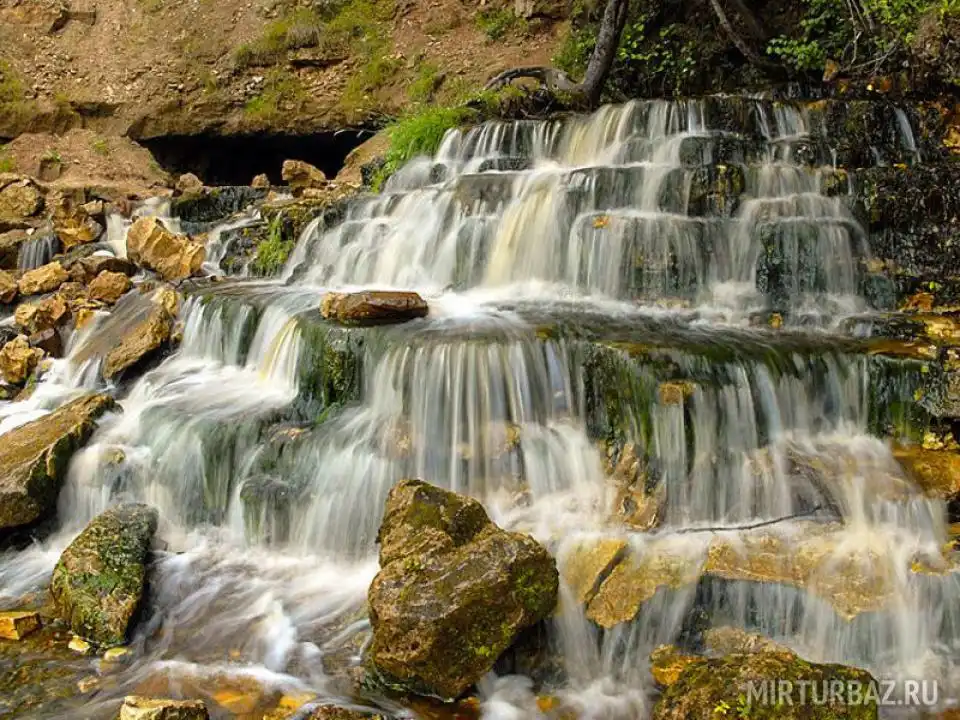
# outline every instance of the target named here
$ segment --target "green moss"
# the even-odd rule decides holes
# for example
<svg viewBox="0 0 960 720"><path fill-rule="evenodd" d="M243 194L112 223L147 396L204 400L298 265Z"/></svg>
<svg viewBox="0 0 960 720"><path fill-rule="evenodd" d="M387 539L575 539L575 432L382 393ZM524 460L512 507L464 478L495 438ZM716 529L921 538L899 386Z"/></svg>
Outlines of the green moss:
<svg viewBox="0 0 960 720"><path fill-rule="evenodd" d="M253 121L269 122L281 117L284 113L297 110L307 101L307 95L299 79L296 75L278 70L271 70L265 78L263 90L260 94L248 101L244 108L244 114Z"/></svg>
<svg viewBox="0 0 960 720"><path fill-rule="evenodd" d="M7 62L0 60L0 104L17 103L25 101L25 95L23 85L19 78Z"/></svg>
<svg viewBox="0 0 960 720"><path fill-rule="evenodd" d="M239 45L234 53L234 62L238 67L267 66L275 64L283 60L289 50L306 47L313 47L319 45L324 32L324 24L317 12L311 9L301 8L276 20L267 25L261 36L252 42Z"/></svg>
<svg viewBox="0 0 960 720"><path fill-rule="evenodd" d="M422 103L429 102L439 86L441 82L442 78L439 68L436 64L428 62L420 65L416 77L407 89L408 98L417 103Z"/></svg>
<svg viewBox="0 0 960 720"><path fill-rule="evenodd" d="M15 160L9 155L5 146L0 145L0 173L11 172L15 172L17 168Z"/></svg>
<svg viewBox="0 0 960 720"><path fill-rule="evenodd" d="M251 269L254 274L260 276L270 276L278 274L286 262L295 245L295 240L291 238L285 238L282 231L283 225L283 220L281 216L277 215L269 221L267 238L260 242L256 249L256 254L251 265Z"/></svg>

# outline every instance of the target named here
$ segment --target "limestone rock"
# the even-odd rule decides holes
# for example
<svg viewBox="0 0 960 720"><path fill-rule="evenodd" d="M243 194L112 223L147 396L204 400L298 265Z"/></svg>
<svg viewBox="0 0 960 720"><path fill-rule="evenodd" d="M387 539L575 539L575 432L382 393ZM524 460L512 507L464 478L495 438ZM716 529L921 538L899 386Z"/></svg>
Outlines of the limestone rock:
<svg viewBox="0 0 960 720"><path fill-rule="evenodd" d="M943 450L929 450L916 446L902 446L894 449L894 455L907 472L908 476L929 496L940 498L951 504L960 504L960 453Z"/></svg>
<svg viewBox="0 0 960 720"><path fill-rule="evenodd" d="M351 325L374 325L405 322L409 320L426 316L428 312L428 305L418 293L406 291L363 291L352 293L327 293L322 300L321 313L324 318Z"/></svg>
<svg viewBox="0 0 960 720"><path fill-rule="evenodd" d="M70 308L64 297L59 292L38 302L22 303L15 309L14 321L16 325L32 334L45 329L58 327L64 324L69 320L71 313Z"/></svg>
<svg viewBox="0 0 960 720"><path fill-rule="evenodd" d="M19 280L18 285L20 293L24 295L31 295L49 292L57 289L60 285L69 280L69 276L58 260L24 273Z"/></svg>
<svg viewBox="0 0 960 720"><path fill-rule="evenodd" d="M126 259L105 255L92 255L78 259L66 268L74 281L86 284L103 272L120 273L129 276L135 275L138 270L135 264Z"/></svg>
<svg viewBox="0 0 960 720"><path fill-rule="evenodd" d="M16 300L18 293L18 283L12 274L6 271L0 270L0 303L7 304L11 304Z"/></svg>
<svg viewBox="0 0 960 720"><path fill-rule="evenodd" d="M11 640L19 640L40 628L40 618L38 613L33 611L7 611L5 612L0 612L0 638Z"/></svg>
<svg viewBox="0 0 960 720"><path fill-rule="evenodd" d="M171 339L175 318L163 301L154 301L145 318L125 332L114 347L105 356L103 367L103 375L105 379L111 379L151 356L167 344ZM174 292L173 307L176 307L176 296Z"/></svg>
<svg viewBox="0 0 960 720"><path fill-rule="evenodd" d="M650 655L651 674L658 685L662 688L669 687L676 683L683 671L690 665L702 659L697 656L685 654L677 647L672 645L663 645L656 648Z"/></svg>
<svg viewBox="0 0 960 720"><path fill-rule="evenodd" d="M126 696L120 710L118 720L208 720L209 716L204 703L196 700L186 701L180 701L169 699L158 699L135 696Z"/></svg>
<svg viewBox="0 0 960 720"><path fill-rule="evenodd" d="M282 166L282 180L295 190L301 190L307 188L323 188L327 183L327 179L324 173L315 167L305 162L297 160L285 160Z"/></svg>
<svg viewBox="0 0 960 720"><path fill-rule="evenodd" d="M176 183L175 188L180 194L199 193L203 191L204 187L202 180L196 175L192 173L185 173L180 175Z"/></svg>
<svg viewBox="0 0 960 720"><path fill-rule="evenodd" d="M30 347L41 350L45 354L55 358L63 357L63 342L59 331L55 328L48 328L31 334L28 339Z"/></svg>
<svg viewBox="0 0 960 720"><path fill-rule="evenodd" d="M40 212L44 204L44 200L42 195L35 185L28 180L22 180L9 184L0 191L0 227L6 222L18 223L35 216Z"/></svg>
<svg viewBox="0 0 960 720"><path fill-rule="evenodd" d="M114 401L108 395L87 395L71 402L51 413L4 434L0 449L0 530L27 525L44 518L55 510L57 498L72 454L85 443L96 428L96 419L114 406Z"/></svg>
<svg viewBox="0 0 960 720"><path fill-rule="evenodd" d="M652 715L652 720L714 720L718 717L717 708L724 708L729 716L760 717L759 712L783 720L833 720L840 717L850 720L873 720L879 716L876 701L865 704L845 705L832 702L800 702L799 689L802 683L810 683L806 687L822 688L838 681L845 689L855 682L862 688L876 681L866 670L839 665L809 663L792 653L761 652L753 654L734 654L719 658L702 658L687 665L672 684L666 688ZM768 695L765 704L761 695L751 702L758 703L751 713L748 705L744 716L737 711L750 698L748 686L761 693L764 687L777 689L778 683L789 681L797 692L790 703L778 703L776 698ZM824 692L819 695L826 700Z"/></svg>
<svg viewBox="0 0 960 720"><path fill-rule="evenodd" d="M523 629L537 623L553 610L557 599L558 575L554 561L542 546L526 535L504 531L492 524L479 502L416 480L402 480L390 493L379 535L381 570L371 585L368 596L373 637L368 657L380 681L396 689L446 698L456 698L483 676Z"/></svg>
<svg viewBox="0 0 960 720"><path fill-rule="evenodd" d="M20 247L29 237L25 231L21 229L16 229L6 232L0 232L0 267L9 270L17 270Z"/></svg>
<svg viewBox="0 0 960 720"><path fill-rule="evenodd" d="M298 714L297 717L307 720L386 720L385 716L378 714L346 708L328 704L309 707L307 714Z"/></svg>
<svg viewBox="0 0 960 720"><path fill-rule="evenodd" d="M26 337L21 335L4 345L0 352L0 373L6 382L17 385L23 384L36 367L43 356L43 351L31 347Z"/></svg>
<svg viewBox="0 0 960 720"><path fill-rule="evenodd" d="M87 290L90 298L94 300L103 302L111 305L117 302L132 286L130 279L123 273L104 270L90 283Z"/></svg>
<svg viewBox="0 0 960 720"><path fill-rule="evenodd" d="M259 174L254 177L251 182L251 187L258 189L268 189L272 186L268 176L265 174Z"/></svg>
<svg viewBox="0 0 960 720"><path fill-rule="evenodd" d="M101 645L124 644L132 620L141 602L146 582L146 563L152 539L157 527L158 515L156 510L144 504L127 504L114 507L97 516L63 552L53 572L50 589L57 613L81 637Z"/></svg>
<svg viewBox="0 0 960 720"><path fill-rule="evenodd" d="M185 236L176 235L165 228L156 217L139 218L129 229L127 237L128 256L134 262L158 272L164 280L184 279L199 272L205 257L205 247Z"/></svg>

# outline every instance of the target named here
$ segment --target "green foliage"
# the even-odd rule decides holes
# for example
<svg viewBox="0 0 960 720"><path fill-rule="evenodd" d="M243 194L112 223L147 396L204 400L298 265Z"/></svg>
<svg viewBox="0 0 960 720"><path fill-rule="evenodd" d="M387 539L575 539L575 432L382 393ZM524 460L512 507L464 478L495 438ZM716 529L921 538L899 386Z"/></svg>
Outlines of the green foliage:
<svg viewBox="0 0 960 720"><path fill-rule="evenodd" d="M585 71L591 54L596 44L596 34L593 28L587 27L575 29L571 27L553 58L553 65L574 77L581 77Z"/></svg>
<svg viewBox="0 0 960 720"><path fill-rule="evenodd" d="M6 61L0 60L0 104L22 102L25 98L23 86L19 79Z"/></svg>
<svg viewBox="0 0 960 720"><path fill-rule="evenodd" d="M408 95L411 100L418 103L422 103L430 101L433 94L439 86L441 76L439 68L435 63L426 62L420 65L416 77L407 89Z"/></svg>
<svg viewBox="0 0 960 720"><path fill-rule="evenodd" d="M878 67L897 50L908 46L923 14L935 8L946 9L957 0L859 0L853 3L843 0L803 0L804 13L793 36L780 36L770 41L766 50L769 55L800 71L820 70L829 58L845 67L872 66Z"/></svg>
<svg viewBox="0 0 960 720"><path fill-rule="evenodd" d="M528 24L525 19L517 16L512 10L504 8L487 8L479 11L476 16L476 22L479 29L485 33L490 40L496 41L504 38L509 34L525 35L528 31Z"/></svg>
<svg viewBox="0 0 960 720"><path fill-rule="evenodd" d="M294 109L306 101L306 93L298 77L294 74L276 69L269 72L265 78L262 92L247 102L244 111L248 118L259 121L268 121L276 118L288 109Z"/></svg>
<svg viewBox="0 0 960 720"><path fill-rule="evenodd" d="M283 219L278 214L269 224L266 238L257 245L256 255L251 264L251 271L258 276L269 276L276 275L282 269L294 247L295 243L293 239L284 239L283 234Z"/></svg>
<svg viewBox="0 0 960 720"><path fill-rule="evenodd" d="M91 145L92 150L99 155L104 156L108 156L110 153L110 149L107 142L104 138L100 138L93 141Z"/></svg>
<svg viewBox="0 0 960 720"><path fill-rule="evenodd" d="M11 172L16 172L16 163L14 159L10 157L7 151L6 146L0 145L0 173Z"/></svg>
<svg viewBox="0 0 960 720"><path fill-rule="evenodd" d="M446 132L465 123L476 114L473 110L463 107L443 107L431 106L422 109L399 120L387 128L390 145L383 165L377 173L373 183L375 190L379 190L385 180L409 160L420 155L433 155L437 150Z"/></svg>

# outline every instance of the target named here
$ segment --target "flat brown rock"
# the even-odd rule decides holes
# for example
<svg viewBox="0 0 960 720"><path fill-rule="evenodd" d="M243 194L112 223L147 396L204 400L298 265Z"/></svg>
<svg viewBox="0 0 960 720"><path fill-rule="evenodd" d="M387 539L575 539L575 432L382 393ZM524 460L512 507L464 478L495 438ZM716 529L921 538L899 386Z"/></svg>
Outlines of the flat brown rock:
<svg viewBox="0 0 960 720"><path fill-rule="evenodd" d="M324 296L321 306L321 314L327 319L350 325L373 325L399 323L426 316L429 310L427 304L418 293L406 291L362 291L353 293L344 293L330 292Z"/></svg>
<svg viewBox="0 0 960 720"><path fill-rule="evenodd" d="M129 257L132 261L157 272L165 280L184 279L199 272L205 257L205 249L203 245L183 236L172 233L155 216L138 219L129 229L127 237L127 248Z"/></svg>
<svg viewBox="0 0 960 720"><path fill-rule="evenodd" d="M24 295L31 295L49 292L57 289L64 283L69 280L69 275L58 261L55 261L27 272L20 278L18 285L20 293Z"/></svg>

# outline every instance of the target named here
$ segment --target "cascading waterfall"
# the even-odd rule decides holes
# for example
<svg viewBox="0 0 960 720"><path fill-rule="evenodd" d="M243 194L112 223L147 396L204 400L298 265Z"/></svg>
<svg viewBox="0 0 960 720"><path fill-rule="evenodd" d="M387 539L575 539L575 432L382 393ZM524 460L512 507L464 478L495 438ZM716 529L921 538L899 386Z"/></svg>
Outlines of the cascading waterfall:
<svg viewBox="0 0 960 720"><path fill-rule="evenodd" d="M647 670L650 650L688 634L691 615L766 635L814 660L862 665L883 678L934 678L942 689L960 687L960 573L911 571L916 563L937 567L946 535L944 503L927 498L907 480L878 431L894 424L877 392L875 361L835 345L840 320L869 307L859 288L870 242L841 193L829 192L835 155L817 109L754 100L712 99L672 102L636 102L557 122L498 122L448 134L435 158L414 160L390 180L382 194L354 199L336 227L310 223L287 264L283 283L226 283L186 301L181 348L125 390L122 413L107 418L88 446L75 457L60 502L61 532L42 545L0 561L0 598L5 602L42 583L63 546L95 513L122 498L158 506L169 551L159 559L146 627L136 636L137 661L111 691L83 708L90 717L109 714L110 701L160 673L209 683L251 672L269 686L343 696L326 664L357 660L366 631L365 591L376 570L375 538L385 497L398 478L414 476L482 500L495 522L536 535L566 565L584 542L621 537L640 573L647 559L673 558L692 581L659 587L632 616L601 632L566 586L561 611L551 622L550 641L563 660L564 679L549 691L583 718L645 718L654 689ZM325 288L415 288L431 301L430 318L394 328L347 330L326 326L315 311ZM103 385L97 369L112 335L134 322L149 301L130 296L81 338L37 391L40 412L71 392ZM630 449L638 458L645 495L660 500L655 531L624 521L621 492L608 471ZM481 687L485 717L537 717L535 695L524 680L490 677ZM715 543L746 565L761 539L787 568L813 563L780 582L760 582L715 566ZM920 159L906 118L899 114L899 145L875 153L882 162ZM790 347L750 325L757 314L776 311L797 339ZM864 598L836 588L836 577L850 577ZM909 399L910 382L885 386Z"/></svg>

